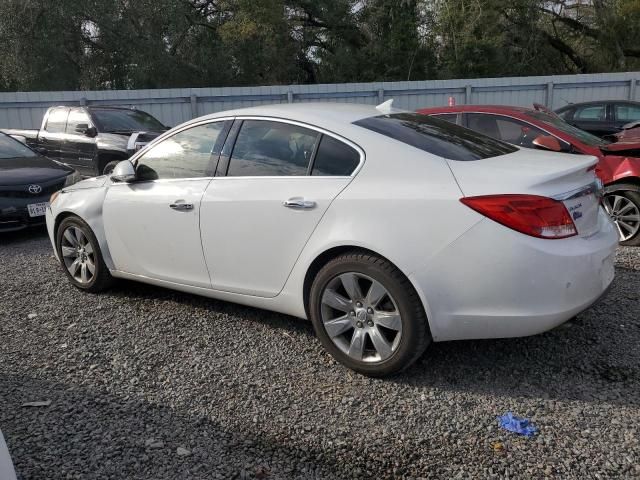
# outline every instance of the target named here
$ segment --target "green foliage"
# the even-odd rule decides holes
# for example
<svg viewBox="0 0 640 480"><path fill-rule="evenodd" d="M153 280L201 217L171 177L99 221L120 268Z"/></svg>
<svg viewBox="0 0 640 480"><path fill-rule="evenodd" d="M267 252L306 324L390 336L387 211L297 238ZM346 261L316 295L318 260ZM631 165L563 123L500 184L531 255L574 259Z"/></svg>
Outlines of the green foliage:
<svg viewBox="0 0 640 480"><path fill-rule="evenodd" d="M403 80L635 70L640 67L640 0L82 0L1 0L0 5L0 90L124 89L332 82L399 81Z"/></svg>

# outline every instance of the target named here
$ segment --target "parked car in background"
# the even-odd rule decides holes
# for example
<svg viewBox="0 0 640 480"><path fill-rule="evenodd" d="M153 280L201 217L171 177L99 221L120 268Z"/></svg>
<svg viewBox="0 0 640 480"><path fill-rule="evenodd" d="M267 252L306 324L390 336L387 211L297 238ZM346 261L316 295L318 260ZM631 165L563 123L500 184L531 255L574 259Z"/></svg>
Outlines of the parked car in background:
<svg viewBox="0 0 640 480"><path fill-rule="evenodd" d="M557 114L568 123L580 129L601 137L615 134L621 131L626 124L636 121L640 121L640 103L636 102L619 100L611 101L599 101L571 104L565 106L556 110Z"/></svg>
<svg viewBox="0 0 640 480"><path fill-rule="evenodd" d="M45 214L51 194L61 189L72 185L81 179L80 175L70 167L47 158L32 150L20 142L0 132L0 232L20 230L32 226L45 224Z"/></svg>
<svg viewBox="0 0 640 480"><path fill-rule="evenodd" d="M93 293L107 288L116 276L311 319L320 341L335 358L352 369L374 376L392 374L412 364L433 341L532 335L553 328L590 306L611 285L617 237L613 224L598 204L601 185L594 173L596 158L525 150L444 121L380 106L300 103L268 106L223 112L193 120L164 134L142 151L117 165L112 174L84 181L53 195L47 214L48 234L66 277L78 288Z"/></svg>
<svg viewBox="0 0 640 480"><path fill-rule="evenodd" d="M2 130L3 132L23 141L30 147L57 161L70 165L86 177L109 173L118 162L129 157L168 128L148 113L138 110L126 108L93 106L83 107L58 106L49 108L43 118L40 130Z"/></svg>
<svg viewBox="0 0 640 480"><path fill-rule="evenodd" d="M556 115L531 108L503 106L461 105L453 107L439 107L422 109L417 112L455 123L497 139L522 147L548 150L552 151L596 156L599 160L595 172L605 185L604 207L617 225L621 245L640 245L640 142L621 142L611 143L568 124ZM558 156L558 161L568 158Z"/></svg>

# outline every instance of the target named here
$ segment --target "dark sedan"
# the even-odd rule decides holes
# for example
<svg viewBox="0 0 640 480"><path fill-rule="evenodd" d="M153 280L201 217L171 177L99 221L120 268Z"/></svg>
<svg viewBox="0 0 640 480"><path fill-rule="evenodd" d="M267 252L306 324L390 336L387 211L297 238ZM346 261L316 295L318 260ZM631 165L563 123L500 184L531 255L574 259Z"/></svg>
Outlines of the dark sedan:
<svg viewBox="0 0 640 480"><path fill-rule="evenodd" d="M20 230L32 226L40 225L45 223L45 214L51 194L82 179L75 170L65 165L47 158L32 150L20 142L7 135L0 133L0 232Z"/></svg>
<svg viewBox="0 0 640 480"><path fill-rule="evenodd" d="M613 100L609 101L596 101L566 105L555 112L568 123L576 127L593 134L602 137L613 135L621 131L626 124L640 120L640 103L636 102L620 100Z"/></svg>

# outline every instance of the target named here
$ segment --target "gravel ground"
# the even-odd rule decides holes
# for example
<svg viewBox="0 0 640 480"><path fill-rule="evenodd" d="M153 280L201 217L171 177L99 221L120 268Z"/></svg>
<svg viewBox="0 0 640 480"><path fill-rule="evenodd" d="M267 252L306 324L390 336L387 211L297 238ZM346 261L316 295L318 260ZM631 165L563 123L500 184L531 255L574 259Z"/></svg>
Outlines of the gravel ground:
<svg viewBox="0 0 640 480"><path fill-rule="evenodd" d="M394 379L374 380L354 374L334 362L315 339L310 324L286 316L124 281L106 295L83 294L72 287L58 269L44 232L36 231L0 237L0 423L21 479L89 478L114 479L236 478L240 479L319 478L640 478L640 249L620 249L615 284L605 300L559 329L531 338L435 344L415 366ZM541 432L530 440L498 429L495 417L509 410L531 419ZM23 402L52 401L49 406L23 407Z"/></svg>

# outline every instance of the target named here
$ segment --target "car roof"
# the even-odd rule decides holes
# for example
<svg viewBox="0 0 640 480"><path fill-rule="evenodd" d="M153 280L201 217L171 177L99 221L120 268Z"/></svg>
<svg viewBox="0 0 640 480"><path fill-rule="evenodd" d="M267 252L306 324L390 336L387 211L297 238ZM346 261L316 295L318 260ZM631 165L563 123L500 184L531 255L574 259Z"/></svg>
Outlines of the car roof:
<svg viewBox="0 0 640 480"><path fill-rule="evenodd" d="M339 125L346 126L364 118L382 115L386 113L400 113L404 110L393 109L386 111L378 110L374 105L354 104L324 103L312 103L274 104L225 111L207 115L193 120L199 121L223 117L242 116L248 116L271 117L292 120L329 129L334 126Z"/></svg>
<svg viewBox="0 0 640 480"><path fill-rule="evenodd" d="M555 110L557 112L575 108L578 107L596 105L615 103L616 104L628 104L633 105L640 106L640 102L633 101L629 100L619 99L613 99L609 100L598 100L583 102L574 103L570 103L566 105Z"/></svg>

